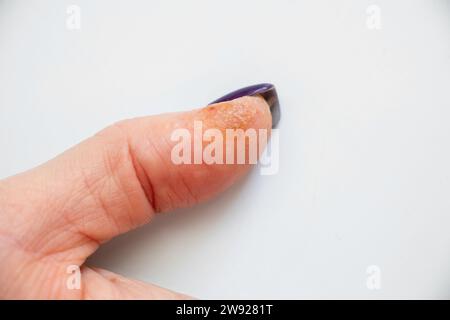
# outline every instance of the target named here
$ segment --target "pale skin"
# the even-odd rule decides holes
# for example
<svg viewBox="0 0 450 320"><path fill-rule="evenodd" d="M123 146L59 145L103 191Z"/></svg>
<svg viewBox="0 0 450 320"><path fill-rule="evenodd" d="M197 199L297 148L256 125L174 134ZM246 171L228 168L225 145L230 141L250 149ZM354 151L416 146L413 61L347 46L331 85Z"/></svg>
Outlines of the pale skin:
<svg viewBox="0 0 450 320"><path fill-rule="evenodd" d="M191 111L139 118L118 122L44 164L31 170L0 181L0 298L5 299L185 299L189 296L125 277L105 270L86 266L84 261L104 243L117 236L150 222L155 215L177 208L191 206L203 201L210 199L230 186L250 170L251 164L218 164L176 165L171 162L171 150L175 142L170 140L171 132L178 127L192 128L193 120L203 120L205 128L242 128L267 129L270 133L271 115L267 103L260 97L244 97L234 100ZM81 266L81 286L79 290L70 290L67 286L67 269L69 265Z"/></svg>

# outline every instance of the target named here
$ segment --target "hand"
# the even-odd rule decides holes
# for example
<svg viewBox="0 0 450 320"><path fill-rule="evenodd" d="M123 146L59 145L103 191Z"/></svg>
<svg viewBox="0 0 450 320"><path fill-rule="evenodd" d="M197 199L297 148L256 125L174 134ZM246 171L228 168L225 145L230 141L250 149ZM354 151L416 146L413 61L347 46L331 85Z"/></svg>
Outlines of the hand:
<svg viewBox="0 0 450 320"><path fill-rule="evenodd" d="M171 140L171 134L177 128L186 128L192 133L194 120L202 121L203 129L216 128L224 132L225 128L266 129L270 134L271 116L267 102L260 97L244 97L188 112L146 117L123 121L109 127L52 160L32 170L0 181L0 298L65 299L180 299L189 297L153 285L129 279L105 270L84 266L86 259L95 252L100 245L116 236L149 222L155 214L176 208L190 206L210 198L227 188L248 171L252 165L246 164L174 164L171 158L172 147L177 143ZM78 291L67 287L68 266L80 266L81 287ZM224 139L223 146L227 147L228 143Z"/></svg>

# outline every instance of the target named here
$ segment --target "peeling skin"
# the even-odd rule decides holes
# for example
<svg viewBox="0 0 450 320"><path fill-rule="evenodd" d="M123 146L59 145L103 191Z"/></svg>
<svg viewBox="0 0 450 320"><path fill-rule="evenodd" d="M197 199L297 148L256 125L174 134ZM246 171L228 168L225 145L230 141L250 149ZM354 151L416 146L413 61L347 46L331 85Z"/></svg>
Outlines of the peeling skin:
<svg viewBox="0 0 450 320"><path fill-rule="evenodd" d="M270 111L269 106L265 100L260 96L246 96L234 100L213 104L199 110L198 113L198 120L204 121L206 127L212 128L216 128L220 130L231 129L241 129L245 130L252 127L257 128L262 126L258 123L260 119L267 119L267 113L270 117Z"/></svg>

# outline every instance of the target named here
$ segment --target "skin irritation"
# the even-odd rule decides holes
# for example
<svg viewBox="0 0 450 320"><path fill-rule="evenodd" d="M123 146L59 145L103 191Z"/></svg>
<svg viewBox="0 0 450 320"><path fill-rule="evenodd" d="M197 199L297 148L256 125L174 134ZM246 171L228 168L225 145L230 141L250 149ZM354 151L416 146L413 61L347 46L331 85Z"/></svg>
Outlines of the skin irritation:
<svg viewBox="0 0 450 320"><path fill-rule="evenodd" d="M216 128L220 130L231 129L241 129L245 130L253 126L254 122L262 118L265 114L270 113L268 104L262 97L258 96L253 97L247 96L235 100L218 103L211 105L199 110L198 119L204 121L206 127L212 128Z"/></svg>

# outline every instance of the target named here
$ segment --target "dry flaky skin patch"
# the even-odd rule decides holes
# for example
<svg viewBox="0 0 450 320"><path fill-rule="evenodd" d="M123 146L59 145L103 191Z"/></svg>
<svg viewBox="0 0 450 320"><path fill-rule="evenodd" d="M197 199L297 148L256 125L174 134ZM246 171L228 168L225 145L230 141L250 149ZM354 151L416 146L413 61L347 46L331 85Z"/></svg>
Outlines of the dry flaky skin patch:
<svg viewBox="0 0 450 320"><path fill-rule="evenodd" d="M220 130L231 129L241 129L245 130L252 127L256 128L263 128L267 127L265 123L260 123L262 119L267 119L271 120L269 107L266 101L262 97L258 96L253 97L249 96L245 96L235 100L218 103L211 105L199 110L198 119L203 121L206 127L212 128L216 128Z"/></svg>

